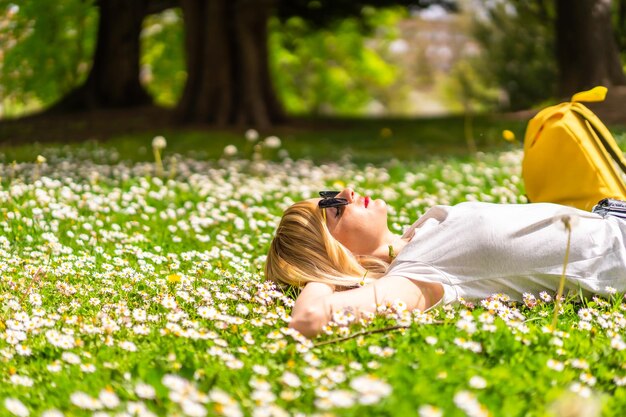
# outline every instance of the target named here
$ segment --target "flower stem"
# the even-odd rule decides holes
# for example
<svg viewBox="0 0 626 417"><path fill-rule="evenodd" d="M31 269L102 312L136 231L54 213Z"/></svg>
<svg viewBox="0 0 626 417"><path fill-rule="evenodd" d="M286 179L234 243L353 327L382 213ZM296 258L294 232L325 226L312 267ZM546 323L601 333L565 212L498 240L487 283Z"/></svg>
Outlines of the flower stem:
<svg viewBox="0 0 626 417"><path fill-rule="evenodd" d="M160 150L153 146L153 150L155 159L155 168L156 174L159 178L163 176L163 166L160 153Z"/></svg>

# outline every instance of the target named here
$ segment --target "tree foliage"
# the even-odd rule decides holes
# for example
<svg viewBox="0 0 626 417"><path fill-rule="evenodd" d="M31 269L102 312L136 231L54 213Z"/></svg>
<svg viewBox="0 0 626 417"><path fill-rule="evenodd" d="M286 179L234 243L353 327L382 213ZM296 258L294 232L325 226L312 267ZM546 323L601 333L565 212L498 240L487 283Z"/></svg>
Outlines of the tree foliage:
<svg viewBox="0 0 626 417"><path fill-rule="evenodd" d="M144 28L142 35L141 79L157 104L170 107L175 105L182 92L186 77L185 62L183 45L184 39L181 11L177 8L167 10L161 13L148 16L144 22Z"/></svg>
<svg viewBox="0 0 626 417"><path fill-rule="evenodd" d="M97 11L90 0L72 0L36 2L32 1L18 2L7 0L0 0L0 15L4 17L0 22L0 42L3 46L0 56L0 89L5 105L10 104L19 111L29 102L48 104L69 91L86 77L94 47L97 16Z"/></svg>
<svg viewBox="0 0 626 417"><path fill-rule="evenodd" d="M354 114L362 110L373 97L387 103L388 90L397 81L398 69L387 62L384 56L385 43L394 38L393 24L406 13L401 8L381 10L365 8L363 19L351 18L330 22L323 28L298 17L287 18L284 22L276 18L270 22L270 60L276 85L288 111L292 113L304 113L329 111L342 114ZM31 108L40 108L51 104L84 81L89 69L95 46L98 10L93 1L67 0L38 4L29 1L18 5L8 0L0 0L0 4L5 18L0 26L0 39L5 46L0 64L0 81L6 108L5 114L23 112L23 102ZM179 99L186 79L186 72L183 43L184 28L180 9L174 8L145 18L142 34L141 80L157 104L173 107ZM368 45L367 35L375 32L382 45Z"/></svg>
<svg viewBox="0 0 626 417"><path fill-rule="evenodd" d="M554 51L554 26L555 12L550 3L539 0L501 0L490 3L480 10L484 13L476 14L473 32L476 39L482 47L482 54L471 59L472 72L479 77L483 85L500 88L505 94L507 98L500 103L505 107L513 110L527 108L556 95L557 77L557 66Z"/></svg>
<svg viewBox="0 0 626 417"><path fill-rule="evenodd" d="M430 5L437 4L449 10L457 10L457 0L281 0L278 7L277 16L282 20L286 20L292 17L299 17L307 21L310 26L315 28L327 27L338 21L351 17L364 18L358 21L363 24L364 29L368 27L368 23L372 23L372 21L366 18L372 7L381 8L400 6L419 8L429 7Z"/></svg>
<svg viewBox="0 0 626 417"><path fill-rule="evenodd" d="M353 18L346 19L336 22L327 28L317 30L301 18L293 17L283 22L273 20L270 43L273 70L278 90L287 110L296 113L328 113L353 114L362 112L365 106L373 100L386 101L385 92L397 81L400 70L387 61L384 56L389 42L398 35L391 29L405 13L400 9L374 10L370 8L366 13L365 24L377 32L376 41L367 38L360 21Z"/></svg>

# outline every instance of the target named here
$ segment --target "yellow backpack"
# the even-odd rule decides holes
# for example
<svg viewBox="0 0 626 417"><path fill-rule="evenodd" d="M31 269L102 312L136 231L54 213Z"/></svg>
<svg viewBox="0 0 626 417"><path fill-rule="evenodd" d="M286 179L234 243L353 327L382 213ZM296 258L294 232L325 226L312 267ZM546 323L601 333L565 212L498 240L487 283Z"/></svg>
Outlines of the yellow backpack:
<svg viewBox="0 0 626 417"><path fill-rule="evenodd" d="M591 90L574 95L571 102L567 102L544 109L529 121L524 140L524 157L522 165L522 176L525 184L526 194L531 202L551 202L571 206L590 211L597 202L605 197L626 200L626 187L621 175L626 172L626 160L610 132L594 113L580 102L603 101L608 90L604 87L597 87Z"/></svg>

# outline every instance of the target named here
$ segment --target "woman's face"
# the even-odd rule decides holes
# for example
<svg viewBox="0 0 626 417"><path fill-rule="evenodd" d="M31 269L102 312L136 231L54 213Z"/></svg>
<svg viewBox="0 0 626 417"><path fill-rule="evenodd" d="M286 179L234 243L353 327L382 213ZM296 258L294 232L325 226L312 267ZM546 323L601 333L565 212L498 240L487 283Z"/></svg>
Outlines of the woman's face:
<svg viewBox="0 0 626 417"><path fill-rule="evenodd" d="M321 209L326 211L326 222L331 235L350 250L354 255L368 255L378 248L389 231L387 225L387 209L386 204L382 199L373 200L366 196L361 196L350 188L346 188L338 194L336 198L345 198L349 204L344 206Z"/></svg>

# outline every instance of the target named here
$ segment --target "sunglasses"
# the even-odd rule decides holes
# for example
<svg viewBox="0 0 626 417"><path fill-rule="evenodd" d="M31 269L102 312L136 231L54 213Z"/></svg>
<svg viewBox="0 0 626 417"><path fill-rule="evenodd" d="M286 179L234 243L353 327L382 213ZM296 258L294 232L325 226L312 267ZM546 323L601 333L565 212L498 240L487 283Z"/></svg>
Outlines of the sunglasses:
<svg viewBox="0 0 626 417"><path fill-rule="evenodd" d="M341 192L337 191L320 191L319 194L322 198L318 203L318 207L322 209L324 220L326 220L326 209L328 208L344 206L349 204L348 200L344 198L339 198L335 197Z"/></svg>

